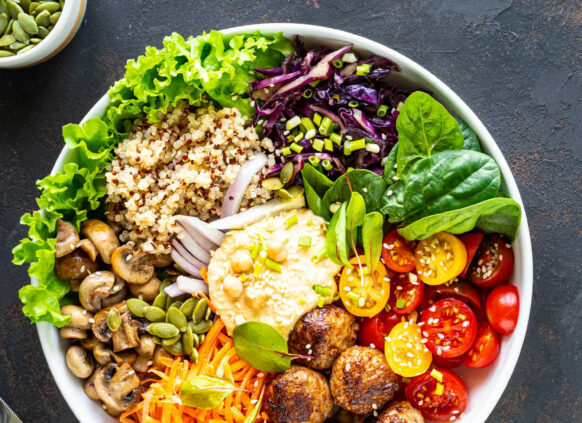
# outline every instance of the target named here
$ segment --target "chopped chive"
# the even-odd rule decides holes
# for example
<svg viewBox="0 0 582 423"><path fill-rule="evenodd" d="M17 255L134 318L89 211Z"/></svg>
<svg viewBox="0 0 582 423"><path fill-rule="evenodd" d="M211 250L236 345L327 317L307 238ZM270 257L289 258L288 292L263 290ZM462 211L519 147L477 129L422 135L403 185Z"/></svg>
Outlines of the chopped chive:
<svg viewBox="0 0 582 423"><path fill-rule="evenodd" d="M315 80L311 82L308 85L312 87L316 87L321 81L322 80Z"/></svg>
<svg viewBox="0 0 582 423"><path fill-rule="evenodd" d="M256 276L258 276L260 273L262 269L262 265L259 263L255 263L253 270L253 274Z"/></svg>
<svg viewBox="0 0 582 423"><path fill-rule="evenodd" d="M303 97L307 99L311 98L313 94L313 90L309 88L303 91Z"/></svg>
<svg viewBox="0 0 582 423"><path fill-rule="evenodd" d="M341 204L336 202L337 203L334 203L329 206L330 210L331 213L333 214L337 212L341 206Z"/></svg>
<svg viewBox="0 0 582 423"><path fill-rule="evenodd" d="M258 258L259 263L264 264L266 259L267 259L267 251L265 250L261 250L263 251L260 251Z"/></svg>
<svg viewBox="0 0 582 423"><path fill-rule="evenodd" d="M312 262L316 263L318 262L325 256L326 252L326 248L324 247L316 253L311 259Z"/></svg>
<svg viewBox="0 0 582 423"><path fill-rule="evenodd" d="M289 147L285 147L281 149L282 154L285 156L287 156L291 154L291 149Z"/></svg>
<svg viewBox="0 0 582 423"><path fill-rule="evenodd" d="M377 110L377 113L376 113L378 117L382 117L386 116L388 109L389 108L385 105L381 105Z"/></svg>
<svg viewBox="0 0 582 423"><path fill-rule="evenodd" d="M356 100L352 100L348 102L348 106L354 108L359 106L359 102Z"/></svg>
<svg viewBox="0 0 582 423"><path fill-rule="evenodd" d="M342 60L347 63L353 63L357 62L357 56L352 52L347 52L349 53L346 53L342 56Z"/></svg>
<svg viewBox="0 0 582 423"><path fill-rule="evenodd" d="M396 304L396 308L398 309L402 309L404 308L406 304L406 300L403 298L398 298Z"/></svg>
<svg viewBox="0 0 582 423"><path fill-rule="evenodd" d="M303 149L304 148L300 145L294 142L289 147L293 152L297 153L301 153L301 152Z"/></svg>
<svg viewBox="0 0 582 423"><path fill-rule="evenodd" d="M314 156L309 156L309 158L308 159L311 165L316 166L319 164L320 160L317 156L313 155ZM314 143L315 146L315 141ZM318 140L314 140L316 141Z"/></svg>
<svg viewBox="0 0 582 423"><path fill-rule="evenodd" d="M344 144L344 155L348 156L351 155L351 143L350 141L346 141Z"/></svg>
<svg viewBox="0 0 582 423"><path fill-rule="evenodd" d="M300 117L298 116L294 116L294 117L286 121L286 130L291 130L296 127L300 125L301 121Z"/></svg>
<svg viewBox="0 0 582 423"><path fill-rule="evenodd" d="M337 94L333 94L332 97L333 100L337 102L341 101L340 100L340 96Z"/></svg>
<svg viewBox="0 0 582 423"><path fill-rule="evenodd" d="M315 129L315 126L311 118L307 117L303 117L302 119L301 117L301 124L303 128L304 128L306 132L312 129Z"/></svg>
<svg viewBox="0 0 582 423"><path fill-rule="evenodd" d="M356 140L350 142L350 147L349 147L351 152L363 149L366 147L366 143L364 138Z"/></svg>
<svg viewBox="0 0 582 423"><path fill-rule="evenodd" d="M444 391L444 385L442 383L438 383L436 384L435 393L437 395L442 395Z"/></svg>
<svg viewBox="0 0 582 423"><path fill-rule="evenodd" d="M239 278L242 282L246 282L244 281L248 280L248 276L247 275L243 273L244 274L241 274L240 273Z"/></svg>
<svg viewBox="0 0 582 423"><path fill-rule="evenodd" d="M320 124L322 120L322 116L320 114L316 113L315 112L313 119L313 123L314 121L315 125L320 125Z"/></svg>
<svg viewBox="0 0 582 423"><path fill-rule="evenodd" d="M321 152L323 149L324 145L324 141L320 139L315 139L312 145L315 150Z"/></svg>
<svg viewBox="0 0 582 423"><path fill-rule="evenodd" d="M380 146L374 143L367 143L365 147L366 151L377 154L378 153L380 152Z"/></svg>
<svg viewBox="0 0 582 423"><path fill-rule="evenodd" d="M325 305L325 299L322 297L320 297L317 304L318 307L321 308Z"/></svg>
<svg viewBox="0 0 582 423"><path fill-rule="evenodd" d="M331 140L332 139L326 138L324 141L325 150L332 151L333 151L333 144Z"/></svg>
<svg viewBox="0 0 582 423"><path fill-rule="evenodd" d="M356 74L359 76L364 76L370 73L370 72L372 65L370 64L363 64L356 67Z"/></svg>
<svg viewBox="0 0 582 423"><path fill-rule="evenodd" d="M263 250L267 250L268 249L264 238L262 234L262 233L259 232L258 235L259 240L261 245L261 247Z"/></svg>
<svg viewBox="0 0 582 423"><path fill-rule="evenodd" d="M327 171L331 170L333 167L330 161L331 160L325 159L322 162L322 164L323 168Z"/></svg>
<svg viewBox="0 0 582 423"><path fill-rule="evenodd" d="M399 112L401 112L402 108L404 105L404 103L403 102L399 102L396 109Z"/></svg>
<svg viewBox="0 0 582 423"><path fill-rule="evenodd" d="M297 301L299 305L304 305L306 302L304 298L302 297L298 297Z"/></svg>
<svg viewBox="0 0 582 423"><path fill-rule="evenodd" d="M436 369L432 369L431 374L432 377L438 381L441 382L443 381L443 374L439 371Z"/></svg>
<svg viewBox="0 0 582 423"><path fill-rule="evenodd" d="M319 132L323 135L328 135L332 126L333 122L329 117L325 116L322 120L322 121L319 127Z"/></svg>
<svg viewBox="0 0 582 423"><path fill-rule="evenodd" d="M341 144L342 138L340 134L335 133L335 132L330 135L330 140L339 145Z"/></svg>
<svg viewBox="0 0 582 423"><path fill-rule="evenodd" d="M257 258L261 248L260 244L255 243L252 248L250 254L253 260Z"/></svg>
<svg viewBox="0 0 582 423"><path fill-rule="evenodd" d="M310 139L314 138L317 134L316 130L314 129L310 129L306 132L305 137L305 138L309 140Z"/></svg>
<svg viewBox="0 0 582 423"><path fill-rule="evenodd" d="M314 285L313 288L314 291L319 295L323 297L330 297L332 294L332 289L328 287L325 287L321 285Z"/></svg>
<svg viewBox="0 0 582 423"><path fill-rule="evenodd" d="M311 245L311 237L309 236L300 236L298 242L298 246L304 248L309 248Z"/></svg>
<svg viewBox="0 0 582 423"><path fill-rule="evenodd" d="M343 60L341 59L337 59L332 62L332 63L334 67L339 69L343 67Z"/></svg>
<svg viewBox="0 0 582 423"><path fill-rule="evenodd" d="M293 134L291 134L287 136L286 139L287 141L292 142L294 141L294 137L295 138Z"/></svg>
<svg viewBox="0 0 582 423"><path fill-rule="evenodd" d="M351 300L355 302L358 302L360 298L361 297L357 294L351 291L349 292L347 292L346 297Z"/></svg>
<svg viewBox="0 0 582 423"><path fill-rule="evenodd" d="M286 228L289 228L294 225L298 223L298 217L297 215L293 215L288 218L287 218L285 222L286 224Z"/></svg>
<svg viewBox="0 0 582 423"><path fill-rule="evenodd" d="M333 297L333 300L334 302L339 300L340 298L340 296L338 292L336 292Z"/></svg>
<svg viewBox="0 0 582 423"><path fill-rule="evenodd" d="M282 272L282 268L281 264L274 261L268 258L267 258L265 262L265 265L270 269L278 273L280 273Z"/></svg>
<svg viewBox="0 0 582 423"><path fill-rule="evenodd" d="M294 137L294 141L297 142L304 138L304 133L302 132L298 132Z"/></svg>

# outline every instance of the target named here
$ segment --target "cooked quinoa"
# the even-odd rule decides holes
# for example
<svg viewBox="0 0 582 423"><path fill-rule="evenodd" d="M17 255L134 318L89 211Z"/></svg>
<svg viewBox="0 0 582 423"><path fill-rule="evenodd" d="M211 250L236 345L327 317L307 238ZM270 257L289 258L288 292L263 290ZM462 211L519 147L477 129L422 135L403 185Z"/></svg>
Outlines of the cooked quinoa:
<svg viewBox="0 0 582 423"><path fill-rule="evenodd" d="M267 153L268 161L262 172L254 177L243 198L241 210L264 203L272 197L272 192L260 186L260 178L274 163L274 148L270 139L265 138L261 140L252 126L245 126L245 121L236 107L217 110L211 106L191 111L187 108L171 110L160 122L150 125L143 121L137 121L129 137L120 144L116 151L117 156L112 162L106 174L108 217L123 226L120 240L132 242L151 252L170 252L170 239L177 231L174 215L191 215L207 221L219 217L225 192L236 177L242 165L257 152Z"/></svg>

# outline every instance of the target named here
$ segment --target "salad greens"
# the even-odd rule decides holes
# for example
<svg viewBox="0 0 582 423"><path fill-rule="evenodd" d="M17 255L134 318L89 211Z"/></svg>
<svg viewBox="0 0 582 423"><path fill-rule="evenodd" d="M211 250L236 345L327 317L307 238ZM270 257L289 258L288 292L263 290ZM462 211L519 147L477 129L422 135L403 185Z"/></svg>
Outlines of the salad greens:
<svg viewBox="0 0 582 423"><path fill-rule="evenodd" d="M381 203L382 196L386 189L386 185L380 176L375 173L365 169L355 169L349 171L337 179L329 189L325 193L323 200L328 207L335 203L349 200L352 192L358 192L363 196L367 212L379 210Z"/></svg>
<svg viewBox="0 0 582 423"><path fill-rule="evenodd" d="M462 149L467 150L471 150L481 152L481 148L476 134L464 121L459 118L455 118L461 130L463 137L464 141Z"/></svg>
<svg viewBox="0 0 582 423"><path fill-rule="evenodd" d="M231 393L238 390L233 382L228 379L203 375L199 375L182 382L180 386L182 402L186 405L202 409L211 409L215 408Z"/></svg>
<svg viewBox="0 0 582 423"><path fill-rule="evenodd" d="M373 272L380 258L382 249L383 227L384 219L380 212L372 212L367 214L364 218L362 230L363 246L365 254L367 267Z"/></svg>

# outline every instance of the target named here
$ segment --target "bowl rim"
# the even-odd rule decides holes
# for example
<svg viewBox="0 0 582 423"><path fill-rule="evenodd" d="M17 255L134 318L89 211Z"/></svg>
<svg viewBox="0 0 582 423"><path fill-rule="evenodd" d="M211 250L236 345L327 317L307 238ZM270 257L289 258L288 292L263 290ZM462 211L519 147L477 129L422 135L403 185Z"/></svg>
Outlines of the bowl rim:
<svg viewBox="0 0 582 423"><path fill-rule="evenodd" d="M357 46L357 50L371 50L375 53L392 59L403 69L424 80L439 97L446 98L455 111L476 133L482 145L488 154L493 157L499 166L507 190L511 198L518 202L522 208L522 216L518 236L514 242L514 246L524 263L519 278L522 282L519 292L520 298L520 312L517 327L511 336L512 346L506 359L503 363L492 390L489 394L489 400L476 411L471 410L471 422L476 423L484 423L498 402L506 387L518 361L523 345L529 321L533 290L533 260L530 234L524 206L514 177L501 151L484 125L468 105L443 82L430 72L413 60L382 44L359 35L332 28L314 25L291 23L264 23L239 26L218 31L227 34L258 31L266 33L281 32L325 40L341 42L350 42ZM65 357L54 354L54 349L58 347L58 335L55 327L45 322L37 323L37 329L44 354L54 379L65 400L79 421L85 421L87 410L80 401L68 394L73 384L61 377ZM108 97L105 93L82 119L81 123L93 117L102 115L108 103ZM51 172L51 176L61 170L70 150L65 146L59 155ZM103 421L103 416L99 419L90 421Z"/></svg>

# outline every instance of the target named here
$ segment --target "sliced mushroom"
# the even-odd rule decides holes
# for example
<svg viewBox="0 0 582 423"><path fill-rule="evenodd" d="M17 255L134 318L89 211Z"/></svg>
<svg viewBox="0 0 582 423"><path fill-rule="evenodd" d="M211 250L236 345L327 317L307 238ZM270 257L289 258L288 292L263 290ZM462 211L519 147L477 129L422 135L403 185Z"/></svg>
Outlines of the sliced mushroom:
<svg viewBox="0 0 582 423"><path fill-rule="evenodd" d="M152 255L152 264L156 267L163 268L161 267L166 267L172 264L174 262L173 261L170 254L154 254L156 255Z"/></svg>
<svg viewBox="0 0 582 423"><path fill-rule="evenodd" d="M140 380L133 368L129 364L125 363L120 366L114 363L110 363L98 371L95 376L94 385L97 394L106 407L106 411L113 416L117 416L134 406L140 398L140 391L139 386Z"/></svg>
<svg viewBox="0 0 582 423"><path fill-rule="evenodd" d="M132 248L128 245L124 245L115 250L111 258L111 264L114 272L124 280L129 283L138 284L144 284L152 278L155 269L152 263L152 255L141 250L134 252Z"/></svg>
<svg viewBox="0 0 582 423"><path fill-rule="evenodd" d="M117 352L137 347L140 343L139 339L137 326L132 322L131 313L128 311L121 315L121 325L119 329L112 334L113 349L117 354Z"/></svg>
<svg viewBox="0 0 582 423"><path fill-rule="evenodd" d="M81 229L81 233L91 240L97 249L104 263L109 264L111 263L111 256L115 250L119 247L119 242L113 229L107 224L101 221L94 219L89 219L82 224Z"/></svg>
<svg viewBox="0 0 582 423"><path fill-rule="evenodd" d="M112 355L115 362L119 365L123 364L124 362L130 364L131 366L135 362L138 357L138 355L136 351L132 349L127 349L129 350L125 350L118 353L113 353Z"/></svg>
<svg viewBox="0 0 582 423"><path fill-rule="evenodd" d="M107 343L111 340L112 333L109 328L107 324L107 315L112 307L107 307L102 309L94 315L94 321L91 328L96 338L102 342ZM121 314L122 314L128 311L125 301L112 306L117 308Z"/></svg>
<svg viewBox="0 0 582 423"><path fill-rule="evenodd" d="M124 300L127 295L127 291L126 284L118 278L116 278L120 281L115 283L110 292L110 296L102 300L102 307L108 307L116 304Z"/></svg>
<svg viewBox="0 0 582 423"><path fill-rule="evenodd" d="M97 271L99 267L98 262L93 262L83 250L79 249L75 249L73 252L57 259L55 261L54 269L56 274L59 278L64 280L79 279L83 279L88 275Z"/></svg>
<svg viewBox="0 0 582 423"><path fill-rule="evenodd" d="M66 362L69 369L74 375L80 378L85 378L89 377L92 373L94 369L93 361L91 357L85 349L77 345L73 345L67 350L66 357Z"/></svg>
<svg viewBox="0 0 582 423"><path fill-rule="evenodd" d="M87 330L91 328L91 324L90 320L94 315L81 307L76 305L66 305L61 308L61 315L71 315L71 320L67 326L68 327Z"/></svg>
<svg viewBox="0 0 582 423"><path fill-rule="evenodd" d="M78 248L84 251L92 261L96 260L98 255L98 251L94 244L93 244L91 240L87 239L84 239L78 242L77 248Z"/></svg>
<svg viewBox="0 0 582 423"><path fill-rule="evenodd" d="M94 346L93 351L93 355L96 361L102 366L106 365L112 361L112 357L111 356L112 352L109 347L105 343L100 342Z"/></svg>
<svg viewBox="0 0 582 423"><path fill-rule="evenodd" d="M59 330L59 336L66 339L75 339L82 340L87 339L87 331L85 330L66 326L60 329Z"/></svg>
<svg viewBox="0 0 582 423"><path fill-rule="evenodd" d="M161 282L155 274L147 283L143 284L128 284L130 292L136 297L141 299L147 302L153 301L158 294L160 288Z"/></svg>
<svg viewBox="0 0 582 423"><path fill-rule="evenodd" d="M161 358L166 358L171 359L174 357L164 349L161 345L157 345L152 359L154 368L155 367L162 368L167 366L163 362L162 364Z"/></svg>
<svg viewBox="0 0 582 423"><path fill-rule="evenodd" d="M100 271L91 274L82 281L79 292L79 299L84 308L92 312L99 311L102 307L102 299L108 297L116 281L115 275L109 271Z"/></svg>
<svg viewBox="0 0 582 423"><path fill-rule="evenodd" d="M79 292L81 282L83 281L81 280L70 280L70 288L72 292Z"/></svg>
<svg viewBox="0 0 582 423"><path fill-rule="evenodd" d="M155 350L156 344L155 344L153 336L148 334L145 334L139 337L139 345L135 349L138 354L147 358L150 359L152 358Z"/></svg>
<svg viewBox="0 0 582 423"><path fill-rule="evenodd" d="M132 365L132 366L136 372L138 372L142 373L147 371L148 369L152 364L153 363L151 359L145 356L141 355L140 355Z"/></svg>
<svg viewBox="0 0 582 423"><path fill-rule="evenodd" d="M55 257L59 258L63 257L72 252L76 249L79 242L79 235L76 229L71 223L63 221L62 219L57 219L57 241L55 247Z"/></svg>
<svg viewBox="0 0 582 423"><path fill-rule="evenodd" d="M80 345L84 348L90 351L92 351L96 345L100 343L100 342L96 337L92 336L91 336L87 338L87 339L80 342Z"/></svg>
<svg viewBox="0 0 582 423"><path fill-rule="evenodd" d="M98 400L99 398L95 389L94 382L95 376L98 370L100 369L97 369L85 382L83 387L84 391L88 397L94 400Z"/></svg>

